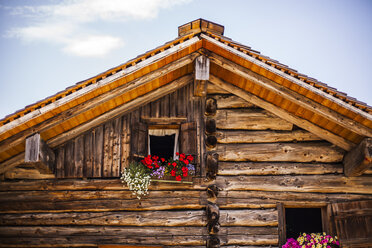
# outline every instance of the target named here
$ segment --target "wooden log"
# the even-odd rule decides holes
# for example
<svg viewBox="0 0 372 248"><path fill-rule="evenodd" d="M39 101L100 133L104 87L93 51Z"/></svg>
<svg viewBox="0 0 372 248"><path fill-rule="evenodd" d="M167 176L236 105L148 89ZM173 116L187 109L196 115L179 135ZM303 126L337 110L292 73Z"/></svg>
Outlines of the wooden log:
<svg viewBox="0 0 372 248"><path fill-rule="evenodd" d="M254 209L234 210L230 210L232 209L227 210L221 209L220 212L220 222L222 227L227 226L278 226L278 215L276 209Z"/></svg>
<svg viewBox="0 0 372 248"><path fill-rule="evenodd" d="M217 100L217 108L220 109L239 108L251 108L255 107L253 104L237 96L233 95L216 95L212 97Z"/></svg>
<svg viewBox="0 0 372 248"><path fill-rule="evenodd" d="M217 200L217 203L221 209L229 209L236 208L234 209L251 208L275 208L277 202L282 202L287 207L297 207L300 205L310 207L325 207L328 203L361 200L372 200L372 195L364 194L353 194L340 192L336 193L311 193L279 191L278 192L268 191L242 191L221 191Z"/></svg>
<svg viewBox="0 0 372 248"><path fill-rule="evenodd" d="M207 159L206 163L207 169L207 177L210 179L215 179L218 171L218 165L219 155L218 153L210 152L207 155Z"/></svg>
<svg viewBox="0 0 372 248"><path fill-rule="evenodd" d="M346 150L350 150L354 145L353 143L339 136L334 134L329 131L318 126L293 114L289 113L273 104L263 100L260 98L242 89L211 75L210 81L222 88L250 102L274 114L279 117L284 119L306 130L313 133L322 138Z"/></svg>
<svg viewBox="0 0 372 248"><path fill-rule="evenodd" d="M36 213L6 214L1 214L0 225L5 226L10 225L39 226L43 225L52 226L62 226L60 225L69 226L85 226L89 225L100 226L166 226L206 226L206 218L204 210L191 210L183 211L146 211L124 212L85 212L77 213L73 212L65 213Z"/></svg>
<svg viewBox="0 0 372 248"><path fill-rule="evenodd" d="M17 167L5 172L5 179L50 179L55 178L55 175L53 174L46 174L40 173L40 171L36 169L32 168L19 168Z"/></svg>
<svg viewBox="0 0 372 248"><path fill-rule="evenodd" d="M352 177L351 178L335 175L310 175L306 176L237 176L221 176L217 177L216 182L218 186L227 190L251 190L274 191L310 192L331 193L338 193L342 192L347 193L361 193L370 194L372 191L372 181L370 176Z"/></svg>
<svg viewBox="0 0 372 248"><path fill-rule="evenodd" d="M53 244L57 241L60 244L114 244L118 243L127 244L146 244L169 245L201 245L205 236L206 236L204 227L130 227L102 227L98 226L92 227L65 227L61 226L35 227L17 226L19 227L0 227L1 232L0 239L0 244L31 244L33 245L42 243L45 244Z"/></svg>
<svg viewBox="0 0 372 248"><path fill-rule="evenodd" d="M55 166L55 154L51 149L40 136L40 133L36 133L26 139L25 151L25 155L24 162L29 163L35 166L41 173L48 174L54 174Z"/></svg>
<svg viewBox="0 0 372 248"><path fill-rule="evenodd" d="M299 143L295 144L291 143L274 143L252 144L224 144L218 145L216 151L219 155L219 161L259 161L266 162L264 161L291 162L318 162L337 163L342 161L343 155L343 150L335 146L330 145L327 143L315 143Z"/></svg>
<svg viewBox="0 0 372 248"><path fill-rule="evenodd" d="M206 99L206 104L205 113L207 116L211 116L216 114L217 108L217 103L215 99L210 97Z"/></svg>
<svg viewBox="0 0 372 248"><path fill-rule="evenodd" d="M216 84L210 83L208 81L207 88L207 94L211 95L214 94L227 94L229 95L232 94L227 91L215 85Z"/></svg>
<svg viewBox="0 0 372 248"><path fill-rule="evenodd" d="M219 248L220 246L220 240L218 236L216 235L210 235L207 240L206 243L206 247L209 248Z"/></svg>
<svg viewBox="0 0 372 248"><path fill-rule="evenodd" d="M212 135L207 135L207 137L205 141L206 146L210 148L212 148L216 147L217 143L217 139L216 136Z"/></svg>
<svg viewBox="0 0 372 248"><path fill-rule="evenodd" d="M344 171L346 176L359 176L363 174L367 169L371 167L372 163L372 138L365 138L361 143L346 154L345 155L343 161L344 167Z"/></svg>
<svg viewBox="0 0 372 248"><path fill-rule="evenodd" d="M70 190L74 191L79 190L116 190L120 191L129 189L121 183L120 179L91 179L83 180L69 179L67 180L50 180L28 181L16 181L18 182L4 181L0 182L0 191L29 191L33 190L38 191L47 191ZM154 182L150 184L149 191L164 190L190 190L192 189L205 191L208 185L203 184L201 178L197 178L193 177L193 184L181 184L177 183L173 184L169 183L160 183Z"/></svg>
<svg viewBox="0 0 372 248"><path fill-rule="evenodd" d="M152 197L145 197L139 200L134 196L130 194L115 198L101 197L96 197L92 196L92 199L84 199L84 197L76 195L71 199L65 199L60 200L52 195L40 195L37 197L27 197L25 193L22 200L10 201L2 200L0 203L0 213L39 212L68 212L73 211L77 212L92 211L111 211L150 210L186 209L202 209L207 201L200 198L199 192L196 192L188 194L178 194L171 192L163 192L155 193L150 196ZM45 199L45 201L41 201L41 199Z"/></svg>
<svg viewBox="0 0 372 248"><path fill-rule="evenodd" d="M220 217L220 213L218 205L214 203L208 202L207 206L206 207L207 227L208 233L211 234L216 234L218 233L220 229L220 225L219 221Z"/></svg>
<svg viewBox="0 0 372 248"><path fill-rule="evenodd" d="M266 111L257 109L225 109L223 110L217 110L216 119L216 124L218 129L235 129L258 130L265 130L269 129L274 130L292 130L293 125L290 123L280 118L274 116Z"/></svg>
<svg viewBox="0 0 372 248"><path fill-rule="evenodd" d="M335 174L343 174L343 169L341 164L318 163L289 163L267 162L220 162L219 165L218 175L283 175L312 175Z"/></svg>
<svg viewBox="0 0 372 248"><path fill-rule="evenodd" d="M205 130L206 134L214 134L216 131L216 123L215 119L209 118L207 118L205 126Z"/></svg>
<svg viewBox="0 0 372 248"><path fill-rule="evenodd" d="M194 96L201 97L202 97L206 96L207 92L207 81L205 80L194 80Z"/></svg>
<svg viewBox="0 0 372 248"><path fill-rule="evenodd" d="M211 186L210 184L207 188L207 191L208 201L211 199L216 199L218 195L218 191L220 190L217 185L213 184Z"/></svg>
<svg viewBox="0 0 372 248"><path fill-rule="evenodd" d="M318 141L323 140L315 135L311 133L304 130L282 131L256 131L234 130L224 130L216 133L216 138L217 136L218 143L263 143L286 142L290 142L311 141Z"/></svg>

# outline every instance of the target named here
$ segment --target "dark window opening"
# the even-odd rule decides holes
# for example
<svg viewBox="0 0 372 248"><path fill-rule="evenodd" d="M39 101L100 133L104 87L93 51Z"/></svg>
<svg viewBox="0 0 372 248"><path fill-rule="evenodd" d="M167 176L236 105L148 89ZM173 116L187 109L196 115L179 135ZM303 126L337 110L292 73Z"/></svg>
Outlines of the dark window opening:
<svg viewBox="0 0 372 248"><path fill-rule="evenodd" d="M323 232L322 225L321 208L285 208L286 230L286 238L292 238L296 239L300 234L304 233L319 233Z"/></svg>
<svg viewBox="0 0 372 248"><path fill-rule="evenodd" d="M150 135L150 149L151 155L155 155L160 157L158 158L164 158L166 159L173 158L174 152L174 151L175 134L170 135L158 136Z"/></svg>

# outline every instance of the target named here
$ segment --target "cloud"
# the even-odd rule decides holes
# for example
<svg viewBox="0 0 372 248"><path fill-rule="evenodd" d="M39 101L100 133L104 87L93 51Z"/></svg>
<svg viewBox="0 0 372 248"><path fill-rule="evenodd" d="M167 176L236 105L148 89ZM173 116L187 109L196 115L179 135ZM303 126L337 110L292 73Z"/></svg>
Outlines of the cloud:
<svg viewBox="0 0 372 248"><path fill-rule="evenodd" d="M188 3L192 0L89 0L65 0L53 2L54 4L35 6L20 6L9 8L12 14L26 18L30 20L31 25L11 29L8 33L8 37L15 37L27 42L44 42L56 44L61 46L62 51L73 55L85 57L102 57L124 45L123 40L119 37L107 34L102 34L97 30L85 30L87 24L95 22L124 22L132 20L141 20L152 19L157 17L161 9L168 9L174 6Z"/></svg>
<svg viewBox="0 0 372 248"><path fill-rule="evenodd" d="M110 36L89 36L91 37L86 37L74 39L67 42L63 50L68 53L71 54L83 57L102 57L114 50L122 46L123 42L118 38Z"/></svg>

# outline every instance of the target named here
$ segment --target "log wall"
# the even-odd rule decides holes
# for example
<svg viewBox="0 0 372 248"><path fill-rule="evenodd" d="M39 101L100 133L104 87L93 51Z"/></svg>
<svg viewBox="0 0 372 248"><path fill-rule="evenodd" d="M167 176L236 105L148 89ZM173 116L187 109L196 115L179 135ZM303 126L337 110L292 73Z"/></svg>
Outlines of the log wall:
<svg viewBox="0 0 372 248"><path fill-rule="evenodd" d="M220 189L216 202L220 212L219 220L221 227L218 234L222 247L233 245L238 247L251 246L277 246L279 241L279 215L276 203L283 203L285 207L325 207L328 203L333 202L372 199L372 177L368 175L351 178L344 177L342 162L344 151L310 133L295 126L219 88L210 83L207 88L208 92L207 99L215 99L217 107L215 116L208 116L208 124L215 123L215 129L209 128L206 132L208 136L214 135L217 141L217 145L208 147L209 153L218 154L218 171L214 182Z"/></svg>

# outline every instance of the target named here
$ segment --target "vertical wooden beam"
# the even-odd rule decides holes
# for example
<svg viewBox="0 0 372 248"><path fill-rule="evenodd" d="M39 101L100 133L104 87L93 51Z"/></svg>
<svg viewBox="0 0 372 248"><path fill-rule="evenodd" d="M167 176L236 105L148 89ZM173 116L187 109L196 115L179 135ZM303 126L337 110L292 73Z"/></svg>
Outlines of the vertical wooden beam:
<svg viewBox="0 0 372 248"><path fill-rule="evenodd" d="M280 247L286 243L286 227L285 212L285 208L283 203L277 203L278 218L278 222L279 246Z"/></svg>
<svg viewBox="0 0 372 248"><path fill-rule="evenodd" d="M36 169L38 169L42 173L46 173L53 174L55 167L55 155L51 148L47 145L43 139L41 138L39 133L36 133L26 138L25 153L25 160L24 158L25 163L29 163L34 165Z"/></svg>
<svg viewBox="0 0 372 248"><path fill-rule="evenodd" d="M194 95L197 96L205 96L207 91L207 80L209 80L210 68L210 63L209 58L208 58L204 56L200 56L195 59L195 72L194 91Z"/></svg>
<svg viewBox="0 0 372 248"><path fill-rule="evenodd" d="M344 174L349 177L352 176L358 176L360 175L372 165L372 138L365 138L365 139L361 141L361 143L354 148L345 155L343 160L344 168Z"/></svg>

